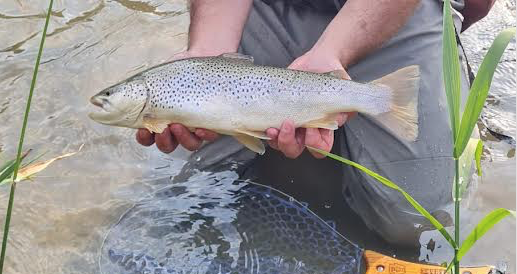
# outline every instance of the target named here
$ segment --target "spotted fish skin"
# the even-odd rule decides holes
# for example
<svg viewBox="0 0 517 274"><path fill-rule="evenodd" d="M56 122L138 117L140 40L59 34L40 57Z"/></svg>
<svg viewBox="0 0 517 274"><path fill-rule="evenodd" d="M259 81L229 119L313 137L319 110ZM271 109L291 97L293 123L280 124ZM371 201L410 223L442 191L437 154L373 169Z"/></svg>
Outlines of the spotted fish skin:
<svg viewBox="0 0 517 274"><path fill-rule="evenodd" d="M101 273L135 274L152 273L215 274L312 274L316 273L333 274L359 274L360 261L363 253L362 249L351 243L301 203L282 193L268 187L251 183L227 181L225 188L210 174L208 177L167 188L155 194L152 198L142 201L124 215L119 222L112 228L103 245L101 252ZM229 190L223 194L198 191L215 185ZM195 192L204 199L193 202L196 198Z"/></svg>
<svg viewBox="0 0 517 274"><path fill-rule="evenodd" d="M250 62L239 59L214 57L181 60L159 67L142 74L149 86L149 103L144 112L158 117L183 123L192 127L207 128L217 131L228 132L237 129L256 131L263 131L270 127L280 127L281 123L287 119L293 120L297 126L326 117L327 115L345 111L359 110L366 113L374 114L389 111L391 91L386 86L362 84L335 78L326 74L320 74L255 65Z"/></svg>
<svg viewBox="0 0 517 274"><path fill-rule="evenodd" d="M225 55L216 57L201 57L178 60L149 69L92 97L91 102L103 108L102 112L89 114L91 118L104 124L134 128L146 128L153 132L162 132L169 123L180 123L192 129L199 128L209 129L222 134L232 135L251 149L259 153L263 152L263 148L249 137L267 139L265 132L267 128L279 128L285 120L292 120L296 127L337 128L336 114L343 112L359 112L374 117L382 124L408 140L415 140L418 130L418 114L416 110L419 74L417 66L406 67L371 83L360 83L335 77L332 73L323 74L256 65L249 58L238 55Z"/></svg>

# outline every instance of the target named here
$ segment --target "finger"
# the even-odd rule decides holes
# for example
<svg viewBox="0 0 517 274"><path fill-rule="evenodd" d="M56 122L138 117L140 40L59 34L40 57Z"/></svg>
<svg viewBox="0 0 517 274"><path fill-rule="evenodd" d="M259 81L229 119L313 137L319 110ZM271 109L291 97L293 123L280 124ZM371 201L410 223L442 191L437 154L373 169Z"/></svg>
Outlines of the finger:
<svg viewBox="0 0 517 274"><path fill-rule="evenodd" d="M334 132L333 130L323 129L319 129L323 143L326 144L327 149L329 149L326 151L330 151L332 149L334 141Z"/></svg>
<svg viewBox="0 0 517 274"><path fill-rule="evenodd" d="M326 129L319 129L311 128L306 130L305 143L308 146L320 149L329 152L332 148L334 137L333 131ZM313 156L320 159L326 156L313 151L309 151Z"/></svg>
<svg viewBox="0 0 517 274"><path fill-rule="evenodd" d="M266 135L272 139L277 139L277 138L279 134L279 130L275 128L268 128L266 131Z"/></svg>
<svg viewBox="0 0 517 274"><path fill-rule="evenodd" d="M271 147L274 149L279 150L278 143L278 138L279 130L275 128L270 128L266 130L266 135L271 139L267 141L270 147Z"/></svg>
<svg viewBox="0 0 517 274"><path fill-rule="evenodd" d="M217 133L209 130L203 129L196 129L194 133L196 136L203 140L211 142L216 140L219 136Z"/></svg>
<svg viewBox="0 0 517 274"><path fill-rule="evenodd" d="M287 67L288 69L297 70L301 69L302 60L299 58L298 58L295 60Z"/></svg>
<svg viewBox="0 0 517 274"><path fill-rule="evenodd" d="M144 146L151 146L155 142L154 138L154 134L150 132L146 129L138 129L136 133L136 139L138 143Z"/></svg>
<svg viewBox="0 0 517 274"><path fill-rule="evenodd" d="M340 113L337 117L337 122L339 126L341 126L346 122L348 118L348 114L346 113Z"/></svg>
<svg viewBox="0 0 517 274"><path fill-rule="evenodd" d="M305 144L305 140L306 130L305 128L297 128L295 132L295 138L297 142L300 146L303 146Z"/></svg>
<svg viewBox="0 0 517 274"><path fill-rule="evenodd" d="M171 131L174 135L177 141L186 149L192 151L196 150L200 147L202 143L201 139L196 136L189 131L186 127L180 124L173 124L169 126L169 127Z"/></svg>
<svg viewBox="0 0 517 274"><path fill-rule="evenodd" d="M170 153L175 150L178 144L174 139L168 127L163 132L159 134L155 134L155 140L157 148L161 151L165 153Z"/></svg>
<svg viewBox="0 0 517 274"><path fill-rule="evenodd" d="M278 146L280 150L284 153L284 155L290 158L295 158L299 156L303 152L304 146L298 143L295 137L295 130L294 125L291 121L287 121L282 124L280 132L278 136Z"/></svg>
<svg viewBox="0 0 517 274"><path fill-rule="evenodd" d="M269 140L266 142L270 145L269 146L276 150L280 150L278 146L278 139L276 138L274 139Z"/></svg>

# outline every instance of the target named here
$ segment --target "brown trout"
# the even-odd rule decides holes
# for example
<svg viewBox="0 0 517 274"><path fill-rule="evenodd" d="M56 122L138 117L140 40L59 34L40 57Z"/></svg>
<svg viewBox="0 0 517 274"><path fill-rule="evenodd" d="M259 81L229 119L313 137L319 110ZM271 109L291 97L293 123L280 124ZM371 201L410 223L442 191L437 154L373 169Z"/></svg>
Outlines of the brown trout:
<svg viewBox="0 0 517 274"><path fill-rule="evenodd" d="M201 57L178 60L151 68L100 92L91 98L90 102L99 107L97 112L90 113L88 117L102 124L133 128L146 128L152 132L160 133L171 123L181 123L190 129L203 128L234 137L245 146L258 153L263 154L265 149L261 139L269 139L265 133L266 128L279 128L287 118L295 122L295 127L337 129L336 114L343 112L358 112L370 116L396 135L408 141L414 141L418 135L418 114L419 68L415 65L402 68L377 80L367 83L362 83L341 79L336 72L320 74L274 67L255 65L251 56L230 53L215 57Z"/></svg>

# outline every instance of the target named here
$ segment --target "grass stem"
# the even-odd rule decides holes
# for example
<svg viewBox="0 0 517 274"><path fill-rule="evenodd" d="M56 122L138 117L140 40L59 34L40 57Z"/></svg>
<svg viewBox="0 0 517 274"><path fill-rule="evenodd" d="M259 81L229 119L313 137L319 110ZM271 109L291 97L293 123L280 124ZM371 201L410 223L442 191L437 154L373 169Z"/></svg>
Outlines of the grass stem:
<svg viewBox="0 0 517 274"><path fill-rule="evenodd" d="M458 259L458 254L460 243L460 172L459 159L455 157L455 175L454 186L455 190L454 192L455 198L454 196L455 212L455 224L454 228L455 232L455 241L456 245L454 253L454 273L459 274L460 263Z"/></svg>
<svg viewBox="0 0 517 274"><path fill-rule="evenodd" d="M27 100L23 123L19 140L16 161L14 169L13 177L13 181L10 188L10 192L6 216L3 234L2 247L0 257L0 274L3 274L3 269L7 245L8 236L13 206L16 187L16 180L21 161L22 151L24 138L28 120L31 104L32 99L37 77L40 62L43 50L44 43L50 19L50 15L52 10L53 0L50 0L45 22L44 28L42 33L42 37L40 43L37 57L30 88L29 95Z"/></svg>

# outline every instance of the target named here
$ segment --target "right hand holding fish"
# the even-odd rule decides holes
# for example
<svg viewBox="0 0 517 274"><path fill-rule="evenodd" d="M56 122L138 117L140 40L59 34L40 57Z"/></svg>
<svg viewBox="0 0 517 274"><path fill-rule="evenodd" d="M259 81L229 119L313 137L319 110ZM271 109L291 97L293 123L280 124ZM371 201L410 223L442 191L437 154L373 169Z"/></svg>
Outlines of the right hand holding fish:
<svg viewBox="0 0 517 274"><path fill-rule="evenodd" d="M267 136L271 138L268 142L269 146L282 152L286 157L294 159L301 155L307 145L308 146L315 147L330 152L334 142L334 130L311 128L295 128L293 121L287 120L282 125L280 129L270 128L266 131ZM349 117L347 113L342 113L338 118L338 123L341 127ZM309 151L315 158L324 158L325 156L315 152Z"/></svg>

